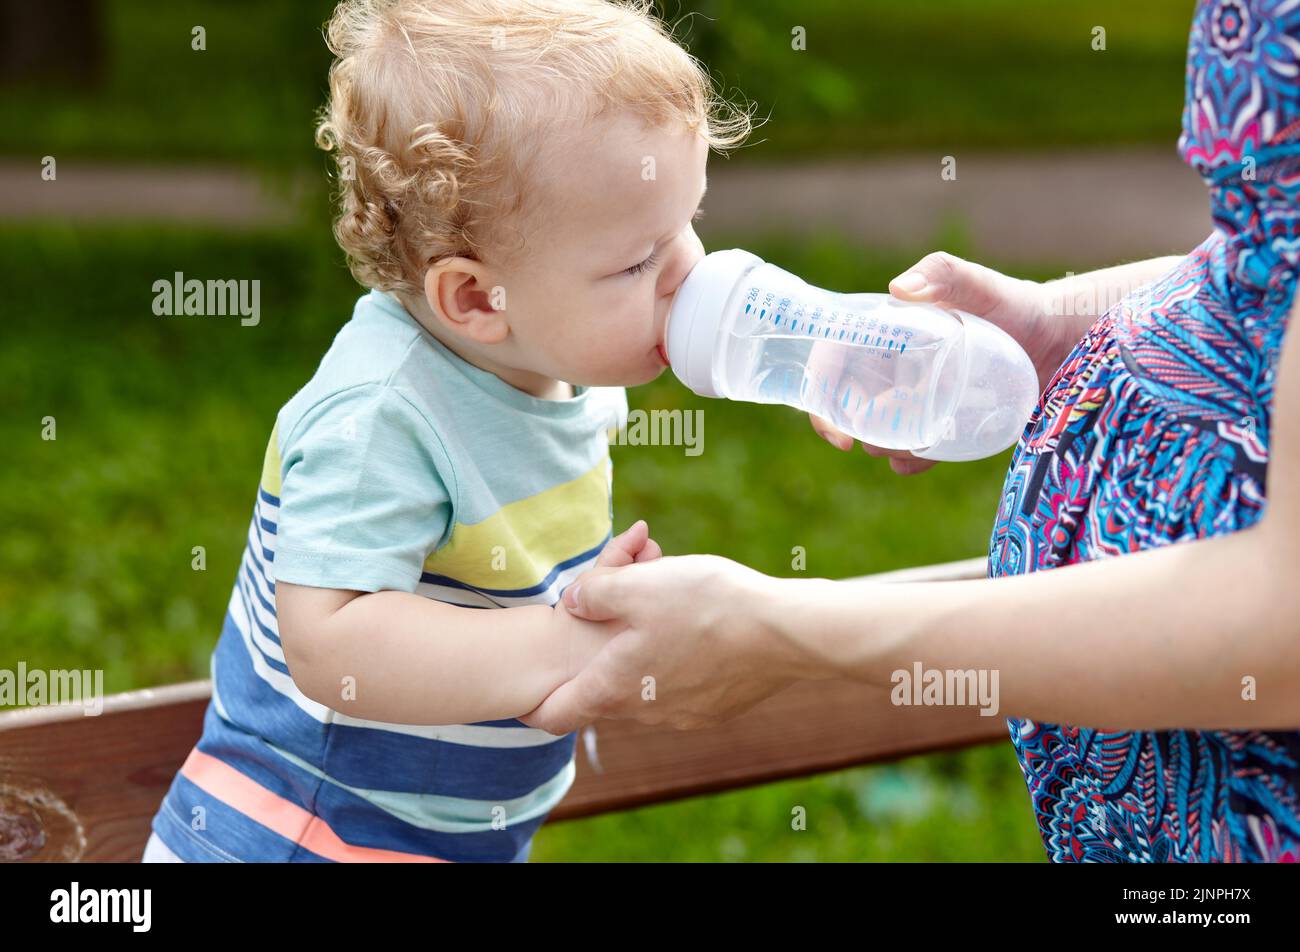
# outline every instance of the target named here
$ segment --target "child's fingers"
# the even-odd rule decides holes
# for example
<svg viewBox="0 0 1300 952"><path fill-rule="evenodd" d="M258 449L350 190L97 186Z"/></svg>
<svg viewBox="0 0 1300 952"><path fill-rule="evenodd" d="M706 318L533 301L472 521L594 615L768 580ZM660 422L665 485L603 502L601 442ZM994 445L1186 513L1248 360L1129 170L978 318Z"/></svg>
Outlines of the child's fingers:
<svg viewBox="0 0 1300 952"><path fill-rule="evenodd" d="M560 595L566 606L572 607L572 599L563 598L570 590L576 590L580 583L614 569L640 562L647 562L662 558L662 551L657 542L649 538L648 524L643 520L639 520L629 528L608 542L592 567L573 580Z"/></svg>
<svg viewBox="0 0 1300 952"><path fill-rule="evenodd" d="M648 524L643 520L638 520L629 528L609 541L600 554L595 564L600 567L617 567L631 564L644 547L649 535Z"/></svg>
<svg viewBox="0 0 1300 952"><path fill-rule="evenodd" d="M658 543L652 539L647 539L646 544L637 555L635 559L636 562L646 562L656 560L662 557L662 550Z"/></svg>

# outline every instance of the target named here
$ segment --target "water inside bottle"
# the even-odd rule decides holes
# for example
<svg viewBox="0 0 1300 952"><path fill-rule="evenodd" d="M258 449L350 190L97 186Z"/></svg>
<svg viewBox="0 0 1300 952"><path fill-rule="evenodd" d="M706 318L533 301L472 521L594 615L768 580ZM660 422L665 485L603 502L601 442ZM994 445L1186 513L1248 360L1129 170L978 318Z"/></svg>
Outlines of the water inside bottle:
<svg viewBox="0 0 1300 952"><path fill-rule="evenodd" d="M955 389L943 383L939 372L954 337L943 334L943 327L917 322L915 311L890 296L878 294L837 294L834 307L769 295L753 287L742 297L731 333L724 378L737 395L752 401L798 406L825 419L844 432L884 449L924 448L938 441L950 420Z"/></svg>

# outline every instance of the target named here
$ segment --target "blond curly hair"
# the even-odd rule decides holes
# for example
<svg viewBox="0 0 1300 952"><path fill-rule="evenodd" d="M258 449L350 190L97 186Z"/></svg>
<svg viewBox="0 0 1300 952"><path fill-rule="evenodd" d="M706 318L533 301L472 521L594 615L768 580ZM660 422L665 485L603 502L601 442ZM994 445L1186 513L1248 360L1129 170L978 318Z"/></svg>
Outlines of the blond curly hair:
<svg viewBox="0 0 1300 952"><path fill-rule="evenodd" d="M337 209L334 233L358 282L380 290L423 294L423 276L430 263L454 254L481 258L488 247L508 260L500 227L524 207L528 175L541 138L560 116L588 120L609 108L630 110L660 128L680 125L698 132L718 152L739 145L752 130L751 113L718 96L706 69L674 40L653 9L653 0L344 0L326 25L326 40L336 58L329 72L330 93L316 127L316 143L336 159Z"/></svg>

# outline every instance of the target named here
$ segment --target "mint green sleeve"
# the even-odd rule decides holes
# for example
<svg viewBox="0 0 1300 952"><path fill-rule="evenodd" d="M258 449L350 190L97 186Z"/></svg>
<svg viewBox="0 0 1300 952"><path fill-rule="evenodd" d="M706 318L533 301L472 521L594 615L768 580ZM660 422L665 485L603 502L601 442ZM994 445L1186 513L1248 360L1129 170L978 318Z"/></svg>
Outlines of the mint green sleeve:
<svg viewBox="0 0 1300 952"><path fill-rule="evenodd" d="M343 390L318 402L294 425L281 448L282 483L273 573L277 581L318 587L366 591L392 590L415 592L426 556L443 542L452 523L454 476L435 430L398 387L368 383Z"/></svg>

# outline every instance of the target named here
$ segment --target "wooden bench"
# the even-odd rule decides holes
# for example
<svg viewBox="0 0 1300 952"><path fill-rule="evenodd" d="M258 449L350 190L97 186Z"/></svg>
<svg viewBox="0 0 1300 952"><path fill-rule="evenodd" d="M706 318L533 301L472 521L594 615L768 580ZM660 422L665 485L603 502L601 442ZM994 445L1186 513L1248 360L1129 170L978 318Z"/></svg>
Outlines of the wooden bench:
<svg viewBox="0 0 1300 952"><path fill-rule="evenodd" d="M579 737L576 782L551 819L570 819L934 751L1007 738L1004 716L982 716L976 707L900 707L891 705L887 691L847 682L799 683L733 720L710 730L684 731L620 721L596 723L596 769L586 756L583 738ZM100 716L84 716L80 707L38 707L0 713L0 861L137 861L149 834L150 821L175 774L197 740L210 695L210 681L200 681L106 696ZM868 576L874 581L895 582L980 578L986 573L984 558Z"/></svg>

